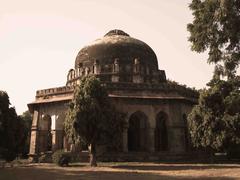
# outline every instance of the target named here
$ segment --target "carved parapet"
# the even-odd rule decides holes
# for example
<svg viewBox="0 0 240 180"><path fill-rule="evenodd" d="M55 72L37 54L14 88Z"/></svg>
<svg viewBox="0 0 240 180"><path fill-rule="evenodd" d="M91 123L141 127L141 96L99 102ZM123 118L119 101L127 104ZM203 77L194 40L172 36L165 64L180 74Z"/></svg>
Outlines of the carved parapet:
<svg viewBox="0 0 240 180"><path fill-rule="evenodd" d="M170 93L187 97L195 99L197 99L199 95L197 91L191 89L180 85L168 83L169 82L155 84L143 83L120 83L122 82L114 83L110 83L106 82L105 84L107 89L112 90L122 90L139 91L145 91L160 92L168 94Z"/></svg>
<svg viewBox="0 0 240 180"><path fill-rule="evenodd" d="M73 87L68 86L65 86L61 87L52 88L40 90L39 89L36 93L36 98L47 96L51 95L64 94L73 92Z"/></svg>

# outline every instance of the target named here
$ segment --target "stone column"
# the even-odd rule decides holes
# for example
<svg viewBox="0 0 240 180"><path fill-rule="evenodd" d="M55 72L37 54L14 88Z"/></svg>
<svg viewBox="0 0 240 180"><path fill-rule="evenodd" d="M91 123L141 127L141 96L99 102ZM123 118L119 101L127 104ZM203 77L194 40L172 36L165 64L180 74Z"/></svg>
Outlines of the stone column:
<svg viewBox="0 0 240 180"><path fill-rule="evenodd" d="M155 128L149 128L148 131L148 150L151 152L155 152Z"/></svg>
<svg viewBox="0 0 240 180"><path fill-rule="evenodd" d="M29 153L29 157L30 161L36 161L37 159L36 160L38 153L38 134L39 136L38 127L39 114L38 110L34 110L32 123L31 132L30 148Z"/></svg>
<svg viewBox="0 0 240 180"><path fill-rule="evenodd" d="M102 71L101 70L98 60L95 60L94 63L94 72L92 73L96 74L98 74Z"/></svg>
<svg viewBox="0 0 240 180"><path fill-rule="evenodd" d="M52 135L52 150L53 152L57 150L58 146L57 148L58 145L57 140L57 134L56 130L53 130L51 131Z"/></svg>
<svg viewBox="0 0 240 180"><path fill-rule="evenodd" d="M124 128L123 133L123 152L128 152L128 128Z"/></svg>

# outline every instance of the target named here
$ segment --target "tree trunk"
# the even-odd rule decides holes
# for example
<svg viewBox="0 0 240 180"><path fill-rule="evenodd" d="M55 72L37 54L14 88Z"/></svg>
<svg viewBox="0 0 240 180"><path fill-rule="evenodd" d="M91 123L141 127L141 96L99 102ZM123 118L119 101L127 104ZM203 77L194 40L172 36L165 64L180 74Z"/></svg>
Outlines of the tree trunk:
<svg viewBox="0 0 240 180"><path fill-rule="evenodd" d="M93 142L90 146L90 166L95 167L97 166L96 153L96 146Z"/></svg>

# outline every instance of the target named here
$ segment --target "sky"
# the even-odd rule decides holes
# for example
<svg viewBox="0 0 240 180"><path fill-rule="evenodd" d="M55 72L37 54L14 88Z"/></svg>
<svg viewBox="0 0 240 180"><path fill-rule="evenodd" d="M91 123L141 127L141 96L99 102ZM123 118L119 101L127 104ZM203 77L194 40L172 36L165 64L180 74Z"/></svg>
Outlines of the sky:
<svg viewBox="0 0 240 180"><path fill-rule="evenodd" d="M0 89L8 92L11 104L15 107L18 115L27 110L27 104L35 100L36 90L50 88L65 85L68 70L74 67L74 62L78 52L87 44L101 37L109 31L113 29L121 29L133 37L141 40L147 43L155 52L158 58L159 68L165 70L167 78L192 87L203 88L212 76L213 66L207 65L207 54L200 54L191 51L191 45L188 41L189 34L185 26L193 20L191 12L188 7L190 0L116 0L6 0L0 0Z"/></svg>

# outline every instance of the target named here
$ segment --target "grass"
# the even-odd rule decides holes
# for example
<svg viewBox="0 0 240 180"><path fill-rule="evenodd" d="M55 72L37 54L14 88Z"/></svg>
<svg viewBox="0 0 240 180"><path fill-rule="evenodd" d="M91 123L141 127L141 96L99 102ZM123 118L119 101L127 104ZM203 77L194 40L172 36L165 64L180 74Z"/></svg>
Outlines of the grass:
<svg viewBox="0 0 240 180"><path fill-rule="evenodd" d="M46 163L38 164L19 164L13 167L1 168L0 171L0 180L56 180L54 179L61 180L96 180L94 179L101 180L152 180L167 179L171 180L186 179L199 179L203 180L208 179L215 180L223 179L225 180L240 179L240 164L205 164L163 163L147 163L129 162L127 163L98 163L98 167L90 167L85 163L74 163L67 167L59 167L53 164Z"/></svg>

